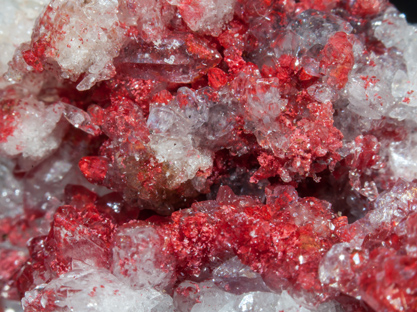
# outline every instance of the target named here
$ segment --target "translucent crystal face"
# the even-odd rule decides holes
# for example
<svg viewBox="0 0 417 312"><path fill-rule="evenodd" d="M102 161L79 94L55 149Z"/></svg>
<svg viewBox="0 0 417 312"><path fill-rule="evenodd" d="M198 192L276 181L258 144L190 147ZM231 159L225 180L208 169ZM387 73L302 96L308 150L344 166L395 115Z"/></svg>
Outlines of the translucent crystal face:
<svg viewBox="0 0 417 312"><path fill-rule="evenodd" d="M386 0L49 0L3 0L0 12L0 234L0 311L52 312L85 311L161 311L186 312L207 311L328 312L417 311L417 58L417 30Z"/></svg>

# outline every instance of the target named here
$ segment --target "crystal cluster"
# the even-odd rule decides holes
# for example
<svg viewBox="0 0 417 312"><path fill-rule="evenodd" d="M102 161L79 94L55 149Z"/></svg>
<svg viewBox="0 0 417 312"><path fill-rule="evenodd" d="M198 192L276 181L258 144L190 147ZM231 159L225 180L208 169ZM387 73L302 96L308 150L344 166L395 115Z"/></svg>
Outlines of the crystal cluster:
<svg viewBox="0 0 417 312"><path fill-rule="evenodd" d="M234 311L336 312L417 311L417 59L417 30L386 0L50 0L4 0L0 14L0 291L0 311L50 312L83 311L163 312Z"/></svg>

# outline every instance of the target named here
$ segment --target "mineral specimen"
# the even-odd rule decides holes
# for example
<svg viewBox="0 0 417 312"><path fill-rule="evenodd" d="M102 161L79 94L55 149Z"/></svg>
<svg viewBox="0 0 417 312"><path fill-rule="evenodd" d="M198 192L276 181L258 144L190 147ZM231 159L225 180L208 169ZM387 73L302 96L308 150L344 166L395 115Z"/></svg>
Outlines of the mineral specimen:
<svg viewBox="0 0 417 312"><path fill-rule="evenodd" d="M386 0L50 0L4 0L0 18L0 311L53 312L115 311L128 312L151 311L195 312L202 311L332 312L417 311L417 30Z"/></svg>

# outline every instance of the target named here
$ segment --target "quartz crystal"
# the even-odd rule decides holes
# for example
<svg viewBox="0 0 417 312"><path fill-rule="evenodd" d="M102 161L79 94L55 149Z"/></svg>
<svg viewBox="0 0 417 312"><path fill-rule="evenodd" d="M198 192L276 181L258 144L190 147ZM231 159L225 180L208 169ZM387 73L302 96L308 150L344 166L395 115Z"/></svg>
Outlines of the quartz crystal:
<svg viewBox="0 0 417 312"><path fill-rule="evenodd" d="M387 0L3 0L0 24L0 311L29 312L140 312L257 311L270 312L417 312L417 29Z"/></svg>

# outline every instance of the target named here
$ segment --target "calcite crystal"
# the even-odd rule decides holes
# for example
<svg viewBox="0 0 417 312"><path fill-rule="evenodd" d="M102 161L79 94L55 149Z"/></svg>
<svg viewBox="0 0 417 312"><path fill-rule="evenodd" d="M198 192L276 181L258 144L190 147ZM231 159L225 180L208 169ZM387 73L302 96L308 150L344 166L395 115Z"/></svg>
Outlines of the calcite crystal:
<svg viewBox="0 0 417 312"><path fill-rule="evenodd" d="M0 306L0 311L50 312L85 311L157 312L240 311L330 312L417 311L417 30L386 0L136 0L4 0L0 14Z"/></svg>

